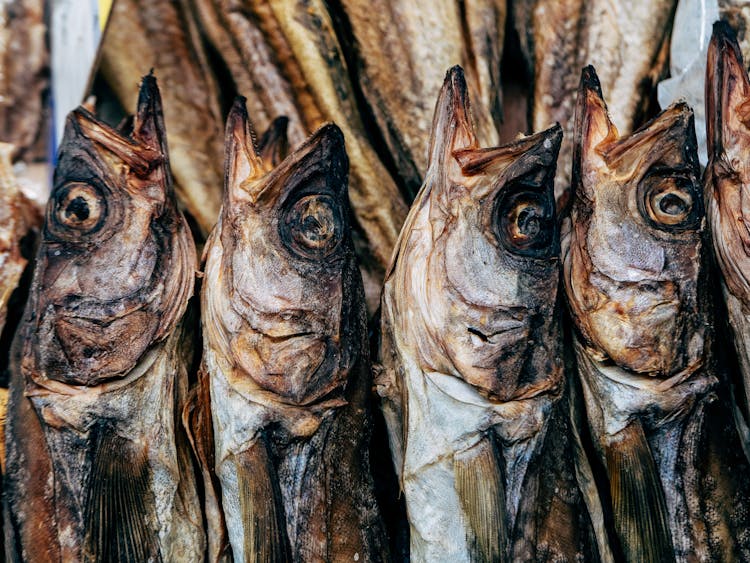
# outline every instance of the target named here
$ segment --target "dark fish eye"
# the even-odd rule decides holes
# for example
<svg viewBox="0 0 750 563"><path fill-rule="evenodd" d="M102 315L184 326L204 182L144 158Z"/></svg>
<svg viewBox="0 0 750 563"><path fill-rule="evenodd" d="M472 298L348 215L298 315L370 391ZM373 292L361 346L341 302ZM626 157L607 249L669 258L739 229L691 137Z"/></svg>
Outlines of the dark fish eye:
<svg viewBox="0 0 750 563"><path fill-rule="evenodd" d="M106 203L100 191L91 185L83 183L69 183L57 192L54 202L54 215L52 219L57 227L81 234L90 232L99 227L106 211Z"/></svg>
<svg viewBox="0 0 750 563"><path fill-rule="evenodd" d="M342 238L343 224L340 208L330 196L324 195L306 195L295 202L287 211L284 222L285 232L282 232L282 237L293 250L304 257L311 258L328 255L336 249Z"/></svg>
<svg viewBox="0 0 750 563"><path fill-rule="evenodd" d="M552 205L542 193L528 191L503 198L498 202L495 221L496 225L496 233L501 243L509 250L519 255L542 257L547 256L551 250L554 237L554 226Z"/></svg>
<svg viewBox="0 0 750 563"><path fill-rule="evenodd" d="M699 215L689 179L678 177L657 177L648 180L643 203L645 210L646 218L658 228L662 228L683 230L695 226Z"/></svg>

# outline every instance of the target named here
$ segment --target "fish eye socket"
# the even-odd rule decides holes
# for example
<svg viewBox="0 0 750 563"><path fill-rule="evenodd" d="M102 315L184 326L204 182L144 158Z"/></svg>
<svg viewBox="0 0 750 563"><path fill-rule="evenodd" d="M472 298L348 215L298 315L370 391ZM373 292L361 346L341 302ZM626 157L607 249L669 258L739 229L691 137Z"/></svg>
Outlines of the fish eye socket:
<svg viewBox="0 0 750 563"><path fill-rule="evenodd" d="M651 189L646 192L645 205L647 216L657 227L683 229L689 228L695 224L698 217L696 210L696 205L688 179L675 177L669 177L660 179L652 184Z"/></svg>
<svg viewBox="0 0 750 563"><path fill-rule="evenodd" d="M288 236L286 238L296 252L306 257L327 256L335 250L342 238L343 224L340 209L329 195L307 195L296 201L289 209L286 215L285 224Z"/></svg>
<svg viewBox="0 0 750 563"><path fill-rule="evenodd" d="M87 233L92 231L100 225L106 210L106 202L98 189L88 184L82 183L70 183L63 187L56 196L54 206L54 220L56 224L65 229L80 233Z"/></svg>
<svg viewBox="0 0 750 563"><path fill-rule="evenodd" d="M496 223L499 237L504 246L514 253L526 256L545 256L551 251L553 239L553 231L554 227L551 207L542 194L530 192L520 194L502 201L498 207Z"/></svg>

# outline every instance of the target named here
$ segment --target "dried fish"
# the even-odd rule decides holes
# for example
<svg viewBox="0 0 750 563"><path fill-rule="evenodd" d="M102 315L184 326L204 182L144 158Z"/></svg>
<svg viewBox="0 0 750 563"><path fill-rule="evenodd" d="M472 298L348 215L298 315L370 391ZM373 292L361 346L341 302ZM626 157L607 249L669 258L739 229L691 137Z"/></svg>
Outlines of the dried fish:
<svg viewBox="0 0 750 563"><path fill-rule="evenodd" d="M44 156L45 151L43 95L49 81L48 54L46 40L47 29L44 20L45 0L4 0L0 5L0 141L14 143L13 158L36 156Z"/></svg>
<svg viewBox="0 0 750 563"><path fill-rule="evenodd" d="M626 561L715 561L746 560L750 555L750 514L746 509L750 500L750 471L732 418L727 386L717 371L713 339L712 298L705 250L705 220L692 112L684 103L673 105L631 135L621 136L609 116L594 69L588 66L583 73L577 101L572 211L562 230L563 277L576 330L575 349L594 448L607 472L616 534Z"/></svg>
<svg viewBox="0 0 750 563"><path fill-rule="evenodd" d="M374 496L367 449L371 422L367 402L371 384L363 291L350 236L347 191L347 160L341 131L334 125L325 125L269 173L256 151L244 101L241 97L231 110L227 123L225 200L218 225L207 242L202 302L205 370L208 374L215 446L215 470L221 485L221 501L235 561L272 561L387 560L387 545Z"/></svg>
<svg viewBox="0 0 750 563"><path fill-rule="evenodd" d="M501 147L480 149L471 120L467 88L460 66L449 70L435 109L429 165L425 181L404 226L383 290L381 366L376 383L381 396L396 467L405 493L411 532L411 557L418 561L600 560L589 511L577 481L563 370L560 307L557 297L559 262L553 183L556 158L562 135L559 125Z"/></svg>
<svg viewBox="0 0 750 563"><path fill-rule="evenodd" d="M750 413L750 281L748 275L750 271L750 213L747 202L750 179L744 165L750 142L749 114L750 102L750 82L735 34L726 22L716 22L709 48L706 81L706 112L709 162L705 172L705 191L707 215L711 231L714 251L722 277L722 288L744 386L745 396L738 399L746 402Z"/></svg>
<svg viewBox="0 0 750 563"><path fill-rule="evenodd" d="M625 3L602 0L565 0L557 2L538 0L523 0L513 4L516 25L534 82L533 90L532 127L538 131L556 121L562 124L565 135L557 167L556 192L559 198L569 188L573 146L573 117L579 69L588 63L600 69L602 83L611 96L610 113L626 134L641 122L656 84L668 71L669 38L676 0L641 0Z"/></svg>
<svg viewBox="0 0 750 563"><path fill-rule="evenodd" d="M289 140L296 147L308 134L327 121L335 121L344 133L351 168L349 193L355 218L356 235L363 239L357 248L365 275L375 279L369 284L368 299L376 303L381 278L408 209L394 181L370 144L356 106L356 98L343 55L323 0L307 0L301 4L296 0L267 0L235 2L212 2L208 0L193 0L205 31L213 45L226 63L240 91L249 93L250 112L258 129L268 128L271 116L286 115L289 119Z"/></svg>
<svg viewBox="0 0 750 563"><path fill-rule="evenodd" d="M142 80L132 136L126 138L81 107L68 116L25 317L15 341L7 433L8 453L6 493L11 527L5 537L12 561L203 561L204 535L187 442L175 424L187 391L186 354L187 325L181 322L193 289L196 256L188 225L176 208L167 153L161 102L155 78L151 74Z"/></svg>
<svg viewBox="0 0 750 563"><path fill-rule="evenodd" d="M466 2L443 0L431 3L429 9L414 0L335 0L328 3L332 15L337 16L340 22L338 31L344 45L351 43L352 47L344 51L355 55L351 58L361 92L395 163L400 177L412 199L420 187L426 169L433 109L432 100L436 99L441 86L440 77L445 68L461 63L467 70L467 81L472 98L478 102L473 108L479 141L484 145L496 145L499 139L493 116L499 124L502 113L500 94L500 68L506 11L505 0L473 0Z"/></svg>
<svg viewBox="0 0 750 563"><path fill-rule="evenodd" d="M160 77L165 102L164 110L177 196L181 203L195 219L204 235L208 234L216 222L221 204L221 159L223 154L222 117L219 101L219 90L206 57L188 0L117 0L113 5L101 47L101 73L128 113L134 113L138 78L151 67Z"/></svg>

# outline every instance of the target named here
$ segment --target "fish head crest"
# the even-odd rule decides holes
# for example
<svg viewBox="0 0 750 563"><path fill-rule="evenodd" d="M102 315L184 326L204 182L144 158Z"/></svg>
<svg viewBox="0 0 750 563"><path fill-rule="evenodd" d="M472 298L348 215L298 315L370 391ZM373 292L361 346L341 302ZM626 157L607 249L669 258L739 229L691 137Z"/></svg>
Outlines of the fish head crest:
<svg viewBox="0 0 750 563"><path fill-rule="evenodd" d="M218 233L223 253L223 285L226 303L241 320L240 327L230 335L232 361L259 386L294 404L310 404L345 386L349 368L361 346L362 331L357 328L363 309L361 281L354 256L349 224L350 215L347 186L348 165L342 132L333 124L324 125L269 172L261 157L256 153L243 100L231 112L227 127L227 190Z"/></svg>
<svg viewBox="0 0 750 563"><path fill-rule="evenodd" d="M725 21L715 22L712 38L709 46L706 83L706 107L709 160L704 177L707 212L717 259L729 290L747 306L750 306L750 82L735 33Z"/></svg>
<svg viewBox="0 0 750 563"><path fill-rule="evenodd" d="M82 107L72 111L67 121L43 229L31 308L34 314L33 350L28 353L33 371L64 382L87 384L120 376L132 368L147 348L170 332L181 315L192 290L195 265L195 249L185 221L176 208L167 154L161 104L154 76L144 77L132 134L127 136L103 123Z"/></svg>
<svg viewBox="0 0 750 563"><path fill-rule="evenodd" d="M638 373L667 376L694 364L704 353L698 293L702 274L702 248L704 215L692 111L683 103L673 105L631 135L619 137L609 118L593 68L584 69L578 96L574 153L573 198L570 221L566 225L563 238L564 278L573 315L580 333L589 346L623 367Z"/></svg>
<svg viewBox="0 0 750 563"><path fill-rule="evenodd" d="M511 400L542 384L537 378L557 378L560 372L556 363L557 338L548 336L557 329L558 240L553 187L556 160L563 134L559 126L497 148L477 149L462 75L456 76L460 69L448 73L436 110L432 142L433 156L423 187L412 208L399 241L395 263L387 281L388 299L399 309L391 315L406 346L416 352L421 369L459 376L492 400Z"/></svg>

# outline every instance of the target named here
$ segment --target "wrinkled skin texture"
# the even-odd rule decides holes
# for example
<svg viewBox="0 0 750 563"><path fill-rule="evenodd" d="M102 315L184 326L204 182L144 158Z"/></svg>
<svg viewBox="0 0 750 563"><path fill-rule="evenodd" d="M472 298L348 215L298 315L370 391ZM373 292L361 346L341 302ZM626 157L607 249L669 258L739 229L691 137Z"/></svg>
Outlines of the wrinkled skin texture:
<svg viewBox="0 0 750 563"><path fill-rule="evenodd" d="M709 51L706 85L709 161L705 174L705 192L707 212L715 255L722 274L724 295L744 383L746 412L750 412L750 204L748 198L750 191L750 169L747 164L750 145L750 130L747 125L750 117L750 83L734 33L723 23L716 23Z"/></svg>
<svg viewBox="0 0 750 563"><path fill-rule="evenodd" d="M208 373L215 448L215 471L220 481L222 505L235 561L348 560L380 561L387 558L387 548L373 492L367 453L370 421L366 401L370 385L363 294L348 227L347 161L340 129L327 124L270 172L253 147L252 135L243 99L238 100L229 115L226 136L226 194L220 221L207 243L203 303L204 366Z"/></svg>
<svg viewBox="0 0 750 563"><path fill-rule="evenodd" d="M713 354L712 302L705 256L705 228L692 111L682 103L672 106L633 134L621 137L609 116L594 69L588 66L583 72L577 100L573 205L562 231L563 278L576 331L575 348L593 444L607 472L616 538L624 560L722 561L748 558L748 518L741 508L749 498L748 467L731 416L726 387L717 375Z"/></svg>
<svg viewBox="0 0 750 563"><path fill-rule="evenodd" d="M204 541L194 479L184 439L175 425L175 413L185 398L190 351L181 344L189 336L180 324L194 283L195 251L187 224L176 208L170 175L160 97L153 75L143 78L132 137L125 137L80 107L69 115L40 244L29 303L14 345L8 437L9 458L7 491L10 520L10 560L201 560Z"/></svg>
<svg viewBox="0 0 750 563"><path fill-rule="evenodd" d="M501 147L480 150L471 121L466 84L460 66L449 71L435 109L428 174L403 230L387 277L382 300L382 342L378 383L396 466L405 493L411 531L411 556L416 560L482 561L598 558L589 515L576 481L568 427L561 355L560 317L557 303L558 243L554 211L553 176L561 135L559 126ZM552 442L567 453L547 458ZM558 516L546 521L548 514L559 510Z"/></svg>

